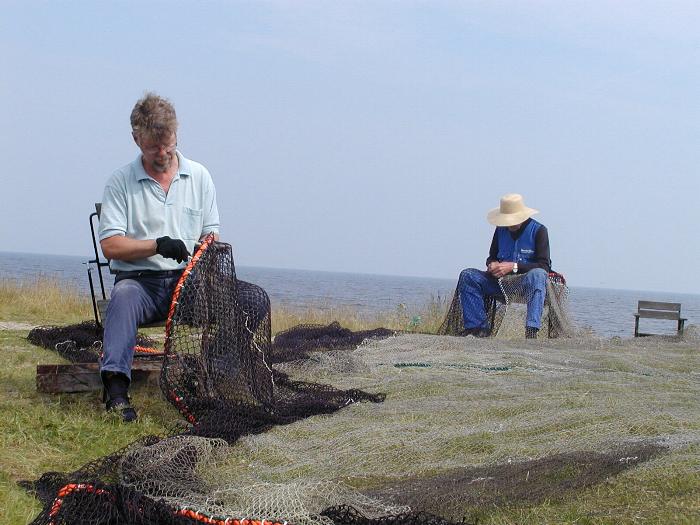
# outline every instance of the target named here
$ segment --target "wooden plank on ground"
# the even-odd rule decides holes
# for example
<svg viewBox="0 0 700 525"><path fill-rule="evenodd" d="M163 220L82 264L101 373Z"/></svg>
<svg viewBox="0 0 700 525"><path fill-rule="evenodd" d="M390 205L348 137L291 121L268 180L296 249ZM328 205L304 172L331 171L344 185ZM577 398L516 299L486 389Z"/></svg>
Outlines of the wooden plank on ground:
<svg viewBox="0 0 700 525"><path fill-rule="evenodd" d="M47 393L69 393L101 390L102 386L98 363L71 363L68 364L37 365L36 386L38 392ZM162 360L134 360L132 367L132 383L158 384Z"/></svg>

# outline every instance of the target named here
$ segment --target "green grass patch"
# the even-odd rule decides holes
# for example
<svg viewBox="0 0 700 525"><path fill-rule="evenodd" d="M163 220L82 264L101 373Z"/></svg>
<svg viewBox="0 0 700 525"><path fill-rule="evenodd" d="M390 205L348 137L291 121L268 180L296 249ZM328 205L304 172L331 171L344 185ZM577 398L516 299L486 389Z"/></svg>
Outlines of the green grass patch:
<svg viewBox="0 0 700 525"><path fill-rule="evenodd" d="M71 471L95 459L114 452L147 434L166 435L174 422L181 419L175 410L165 401L157 388L137 387L133 389L134 404L139 408L140 418L136 424L123 424L117 415L105 413L99 392L56 395L37 393L35 385L36 364L65 362L56 353L31 345L26 339L27 331L0 331L0 353L4 363L0 370L0 449L0 523L25 524L35 517L40 508L39 503L22 488L17 485L17 481L38 479L46 471Z"/></svg>

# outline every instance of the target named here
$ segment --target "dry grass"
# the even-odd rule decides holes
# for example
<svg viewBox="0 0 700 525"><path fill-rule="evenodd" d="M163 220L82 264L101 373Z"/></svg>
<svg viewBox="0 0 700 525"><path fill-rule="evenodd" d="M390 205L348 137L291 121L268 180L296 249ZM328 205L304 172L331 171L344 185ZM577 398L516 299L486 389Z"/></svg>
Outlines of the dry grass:
<svg viewBox="0 0 700 525"><path fill-rule="evenodd" d="M18 281L0 278L0 321L22 322L35 325L66 324L84 321L93 318L92 305L88 294L74 287L63 284L55 278L42 277L33 281ZM274 334L300 324L328 324L337 320L342 326L355 330L362 330L383 327L406 332L435 333L442 322L447 308L445 298L432 297L422 308L411 309L402 304L397 305L394 311L368 315L348 307L335 307L331 305L322 305L311 308L301 309L274 302L272 306L272 330Z"/></svg>
<svg viewBox="0 0 700 525"><path fill-rule="evenodd" d="M34 324L53 324L78 322L92 317L92 308L89 296L74 287L63 284L55 278L41 277L35 280L17 281L6 279L0 279L0 321L9 321L26 322Z"/></svg>
<svg viewBox="0 0 700 525"><path fill-rule="evenodd" d="M272 330L274 334L300 324L319 324L326 325L337 320L342 326L354 330L364 330L382 327L406 332L435 334L444 319L447 308L446 300L438 296L432 298L419 308L411 309L402 304L398 304L393 312L383 312L375 314L363 314L354 309L346 307L335 307L330 305L304 309L295 308L284 305L272 304Z"/></svg>

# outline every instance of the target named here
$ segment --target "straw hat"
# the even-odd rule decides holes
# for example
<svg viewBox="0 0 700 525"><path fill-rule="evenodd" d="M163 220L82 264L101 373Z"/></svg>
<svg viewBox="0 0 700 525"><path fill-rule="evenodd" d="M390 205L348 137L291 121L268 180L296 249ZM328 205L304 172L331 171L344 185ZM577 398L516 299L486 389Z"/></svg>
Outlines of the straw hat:
<svg viewBox="0 0 700 525"><path fill-rule="evenodd" d="M523 201L523 197L519 194L506 194L500 200L500 207L490 210L487 215L487 220L492 224L496 226L514 226L523 222L533 215L539 212L538 210L526 207Z"/></svg>

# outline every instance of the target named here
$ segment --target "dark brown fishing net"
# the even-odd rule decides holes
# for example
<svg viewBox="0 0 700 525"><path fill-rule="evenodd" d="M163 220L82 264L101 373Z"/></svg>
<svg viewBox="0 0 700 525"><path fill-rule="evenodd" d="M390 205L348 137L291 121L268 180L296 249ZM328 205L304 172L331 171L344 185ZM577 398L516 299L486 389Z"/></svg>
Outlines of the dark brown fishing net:
<svg viewBox="0 0 700 525"><path fill-rule="evenodd" d="M479 509L517 504L539 504L546 501L554 501L601 482L634 466L646 462L664 452L667 448L654 444L638 443L603 452L579 451L551 455L543 458L520 462L512 462L488 466L457 469L421 478L406 479L392 486L371 492L375 497L389 498L396 502L443 516L460 516L465 508Z"/></svg>
<svg viewBox="0 0 700 525"><path fill-rule="evenodd" d="M69 361L78 363L99 362L102 352L103 328L93 320L65 326L42 326L31 329L26 338L33 344L55 351ZM151 338L139 333L136 337L136 347L135 355L139 358L146 358L159 351L159 344Z"/></svg>
<svg viewBox="0 0 700 525"><path fill-rule="evenodd" d="M352 331L342 327L337 321L327 325L315 325L307 324L294 327L276 334L270 358L271 363L281 363L295 360L308 359L311 352L322 350L339 350L353 348L366 340L393 336L397 332L384 328L380 328L369 330Z"/></svg>

